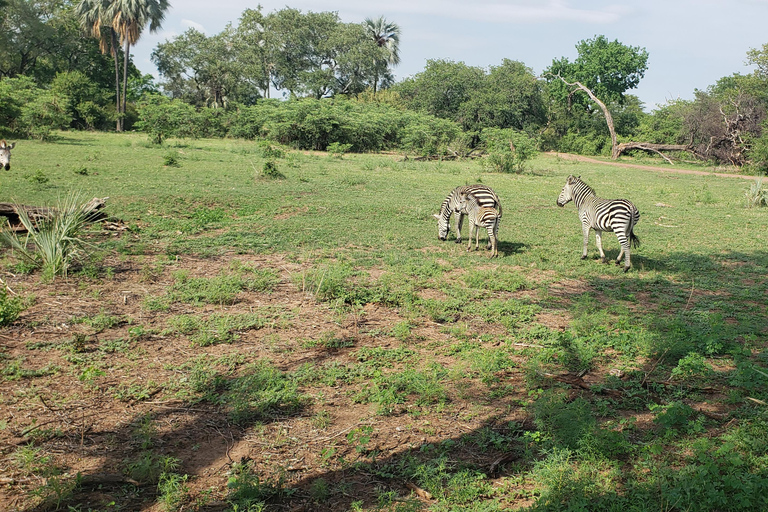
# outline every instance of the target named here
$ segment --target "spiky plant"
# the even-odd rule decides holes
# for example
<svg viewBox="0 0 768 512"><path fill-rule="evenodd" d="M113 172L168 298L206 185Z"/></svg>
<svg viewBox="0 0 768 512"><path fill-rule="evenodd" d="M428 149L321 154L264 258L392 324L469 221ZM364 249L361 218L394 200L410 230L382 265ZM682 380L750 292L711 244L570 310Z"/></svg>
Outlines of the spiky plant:
<svg viewBox="0 0 768 512"><path fill-rule="evenodd" d="M73 261L86 254L91 246L80 237L93 216L93 212L87 203L81 203L80 194L72 193L65 200L60 200L56 208L47 215L33 220L24 208L17 205L13 206L27 232L22 238L11 229L0 230L0 242L10 247L18 257L26 262L42 269L45 276L52 279L57 275L66 275Z"/></svg>
<svg viewBox="0 0 768 512"><path fill-rule="evenodd" d="M762 178L757 178L754 183L752 183L750 188L745 193L748 207L757 207L768 206L768 189L764 188L762 182Z"/></svg>

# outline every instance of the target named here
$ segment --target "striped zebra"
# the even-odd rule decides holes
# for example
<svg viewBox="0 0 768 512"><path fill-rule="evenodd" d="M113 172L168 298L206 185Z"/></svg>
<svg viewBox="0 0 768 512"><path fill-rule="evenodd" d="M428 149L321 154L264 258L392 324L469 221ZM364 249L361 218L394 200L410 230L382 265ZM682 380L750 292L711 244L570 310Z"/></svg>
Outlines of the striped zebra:
<svg viewBox="0 0 768 512"><path fill-rule="evenodd" d="M457 213L467 215L470 227L469 231L467 251L471 251L473 232L475 235L475 250L479 249L479 238L480 228L485 228L488 234L488 241L491 252L490 258L498 257L498 228L501 217L499 210L491 206L482 206L474 194L460 194L460 202L457 208Z"/></svg>
<svg viewBox="0 0 768 512"><path fill-rule="evenodd" d="M443 241L446 240L450 230L450 218L453 213L457 213L456 230L456 243L461 243L461 230L464 214L456 212L459 206L461 194L470 194L477 198L478 203L482 206L488 206L496 208L498 211L499 218L501 218L502 212L501 204L497 195L491 188L485 185L477 184L471 185L460 186L451 191L442 203L439 214L433 214L438 221L438 238Z"/></svg>
<svg viewBox="0 0 768 512"><path fill-rule="evenodd" d="M0 142L0 168L4 168L6 170L10 170L10 159L11 155L10 151L15 147L15 143L7 144L3 138Z"/></svg>
<svg viewBox="0 0 768 512"><path fill-rule="evenodd" d="M557 200L557 205L561 207L573 200L578 210L579 217L582 223L583 237L583 250L581 259L586 259L589 230L594 228L596 237L596 243L602 262L607 263L606 257L603 251L601 237L603 231L615 233L621 246L621 250L616 260L617 265L621 264L622 255L625 255L624 272L628 271L631 265L630 258L630 246L639 247L640 242L633 232L633 228L639 220L640 215L639 211L630 201L623 199L610 200L598 198L593 189L577 177L571 175L567 178L566 183Z"/></svg>

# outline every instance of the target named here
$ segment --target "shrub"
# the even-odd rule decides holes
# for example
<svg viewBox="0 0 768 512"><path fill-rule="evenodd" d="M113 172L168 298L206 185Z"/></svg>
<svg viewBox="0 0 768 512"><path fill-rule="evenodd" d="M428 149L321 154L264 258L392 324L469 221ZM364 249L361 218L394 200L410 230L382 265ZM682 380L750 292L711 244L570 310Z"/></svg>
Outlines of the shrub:
<svg viewBox="0 0 768 512"><path fill-rule="evenodd" d="M334 142L327 146L327 152L332 156L341 159L346 152L348 152L352 145L348 143L342 144L338 142Z"/></svg>
<svg viewBox="0 0 768 512"><path fill-rule="evenodd" d="M26 262L37 267L42 267L45 275L51 279L60 274L66 275L68 269L74 260L84 254L87 244L80 236L91 218L93 211L87 208L87 203L81 204L78 194L72 194L60 203L53 213L46 217L33 221L23 208L16 208L21 222L28 233L22 241L15 232L7 229L0 232L0 241L9 246ZM30 240L33 244L29 245Z"/></svg>
<svg viewBox="0 0 768 512"><path fill-rule="evenodd" d="M751 208L754 207L761 207L768 206L768 188L763 188L763 179L758 177L750 187L745 194L747 202L747 207Z"/></svg>
<svg viewBox="0 0 768 512"><path fill-rule="evenodd" d="M136 128L147 133L151 142L155 144L162 144L163 140L169 137L195 137L200 130L196 126L199 117L194 107L180 100L173 100L161 95L148 95L137 107L139 120L136 124Z"/></svg>
<svg viewBox="0 0 768 512"><path fill-rule="evenodd" d="M8 325L14 322L25 308L21 299L17 297L10 297L4 283L0 283L0 326Z"/></svg>
<svg viewBox="0 0 768 512"><path fill-rule="evenodd" d="M488 154L484 164L494 171L507 173L512 172L519 173L523 171L524 163L536 155L537 151L537 142L528 137L525 133L510 129L485 128L481 134L481 140L485 147Z"/></svg>
<svg viewBox="0 0 768 512"><path fill-rule="evenodd" d="M260 177L264 179L284 179L287 177L280 172L275 161L269 159L264 165L260 174Z"/></svg>

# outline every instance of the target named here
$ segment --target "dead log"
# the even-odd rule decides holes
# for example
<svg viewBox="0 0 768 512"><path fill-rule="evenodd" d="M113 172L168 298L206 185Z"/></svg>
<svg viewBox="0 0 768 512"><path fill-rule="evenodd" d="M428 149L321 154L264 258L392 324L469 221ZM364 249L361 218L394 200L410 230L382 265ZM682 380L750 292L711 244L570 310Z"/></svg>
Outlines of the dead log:
<svg viewBox="0 0 768 512"><path fill-rule="evenodd" d="M21 205L10 203L0 203L0 216L6 217L13 231L22 232L26 231L19 217L19 210L24 211L30 219L34 222L48 218L56 213L57 209L52 207L48 207ZM106 201L109 197L103 198L93 198L82 206L82 211L88 215L87 220L90 222L95 222L106 218L106 214L101 211L106 205Z"/></svg>
<svg viewBox="0 0 768 512"><path fill-rule="evenodd" d="M640 142L629 142L618 144L616 152L619 157L623 152L636 149L656 153L666 160L668 163L673 164L672 160L662 153L662 151L693 151L693 149L690 145L682 144L660 144Z"/></svg>

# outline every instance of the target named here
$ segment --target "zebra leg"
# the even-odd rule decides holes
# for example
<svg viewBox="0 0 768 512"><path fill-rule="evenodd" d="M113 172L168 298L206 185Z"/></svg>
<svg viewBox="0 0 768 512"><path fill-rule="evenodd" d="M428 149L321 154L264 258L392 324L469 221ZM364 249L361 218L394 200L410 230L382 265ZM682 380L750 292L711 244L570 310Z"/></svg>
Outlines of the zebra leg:
<svg viewBox="0 0 768 512"><path fill-rule="evenodd" d="M621 265L622 256L624 256L625 263L624 268L624 272L626 272L630 269L631 265L630 256L630 242L624 232L618 232L617 237L619 241L621 249L619 254L615 262L617 265Z"/></svg>
<svg viewBox="0 0 768 512"><path fill-rule="evenodd" d="M590 228L588 224L583 224L582 228L583 230L583 249L581 259L583 260L587 258L587 248L589 236L589 232Z"/></svg>
<svg viewBox="0 0 768 512"><path fill-rule="evenodd" d="M490 258L494 258L498 256L496 231L498 225L494 224L494 226L488 228L489 243L491 246L491 253Z"/></svg>
<svg viewBox="0 0 768 512"><path fill-rule="evenodd" d="M476 227L470 222L469 232L468 236L468 240L467 251L471 251L472 241L473 231Z"/></svg>
<svg viewBox="0 0 768 512"><path fill-rule="evenodd" d="M457 213L456 234L456 238L455 243L459 244L462 240L461 233L462 223L463 225L464 214L460 212Z"/></svg>
<svg viewBox="0 0 768 512"><path fill-rule="evenodd" d="M598 248L602 264L603 263L608 263L604 252L602 246L602 231L600 230L595 229L596 246Z"/></svg>
<svg viewBox="0 0 768 512"><path fill-rule="evenodd" d="M480 226L476 225L475 226L475 251L479 250L479 242ZM471 243L471 238L470 241Z"/></svg>

